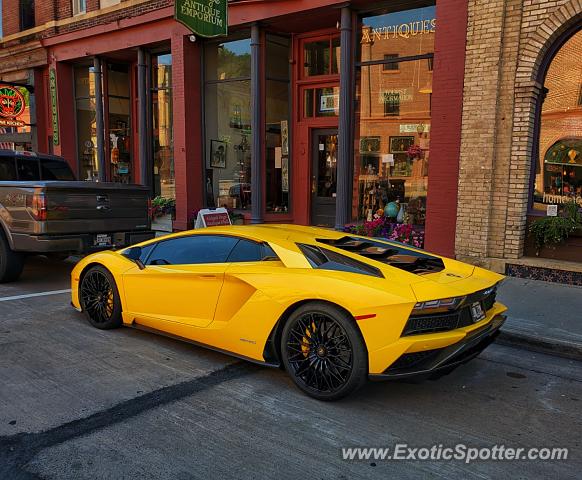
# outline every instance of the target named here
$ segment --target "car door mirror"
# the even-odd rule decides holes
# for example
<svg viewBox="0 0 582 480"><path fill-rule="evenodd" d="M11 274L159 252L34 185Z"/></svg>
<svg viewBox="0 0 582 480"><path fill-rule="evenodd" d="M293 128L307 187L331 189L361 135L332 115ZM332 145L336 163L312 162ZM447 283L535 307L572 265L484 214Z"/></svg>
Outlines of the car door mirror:
<svg viewBox="0 0 582 480"><path fill-rule="evenodd" d="M138 246L135 246L130 248L123 253L124 256L138 265L138 266L141 270L145 269L145 265L142 261L141 259L142 253L142 248Z"/></svg>

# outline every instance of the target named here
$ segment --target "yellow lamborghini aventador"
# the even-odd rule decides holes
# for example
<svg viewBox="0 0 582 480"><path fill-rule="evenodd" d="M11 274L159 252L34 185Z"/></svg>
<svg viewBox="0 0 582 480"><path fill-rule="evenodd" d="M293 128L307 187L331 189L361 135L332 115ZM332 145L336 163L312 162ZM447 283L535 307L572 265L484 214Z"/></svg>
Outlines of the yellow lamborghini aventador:
<svg viewBox="0 0 582 480"><path fill-rule="evenodd" d="M386 240L362 237L330 230L291 225L216 227L174 234L147 241L120 251L105 251L85 257L72 271L72 302L74 307L84 312L94 327L108 329L125 325L151 329L270 366L283 366L300 389L317 399L330 400L341 398L361 386L368 377L380 379L441 375L479 354L495 337L505 318L502 314L507 308L496 302L496 286L504 277L486 270Z"/></svg>

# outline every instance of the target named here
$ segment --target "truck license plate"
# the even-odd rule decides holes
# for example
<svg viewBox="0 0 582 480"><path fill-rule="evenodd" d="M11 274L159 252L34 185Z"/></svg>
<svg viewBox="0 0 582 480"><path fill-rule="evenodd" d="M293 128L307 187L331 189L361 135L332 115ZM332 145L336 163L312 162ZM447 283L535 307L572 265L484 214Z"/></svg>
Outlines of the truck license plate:
<svg viewBox="0 0 582 480"><path fill-rule="evenodd" d="M95 240L95 245L98 246L111 246L112 242L111 235L103 234L97 234Z"/></svg>
<svg viewBox="0 0 582 480"><path fill-rule="evenodd" d="M475 323L485 318L485 313L480 302L475 302L470 306L472 318L474 323Z"/></svg>

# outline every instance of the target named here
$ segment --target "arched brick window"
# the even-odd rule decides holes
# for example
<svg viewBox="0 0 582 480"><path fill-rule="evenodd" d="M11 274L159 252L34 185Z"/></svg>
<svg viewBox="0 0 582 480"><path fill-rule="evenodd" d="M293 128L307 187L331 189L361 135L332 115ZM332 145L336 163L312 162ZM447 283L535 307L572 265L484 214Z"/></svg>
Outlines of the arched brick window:
<svg viewBox="0 0 582 480"><path fill-rule="evenodd" d="M546 211L548 204L562 204L575 199L582 207L582 61L582 30L578 30L553 51L547 61L543 79L542 103L538 115L537 155L533 157L534 163L532 207L534 211Z"/></svg>

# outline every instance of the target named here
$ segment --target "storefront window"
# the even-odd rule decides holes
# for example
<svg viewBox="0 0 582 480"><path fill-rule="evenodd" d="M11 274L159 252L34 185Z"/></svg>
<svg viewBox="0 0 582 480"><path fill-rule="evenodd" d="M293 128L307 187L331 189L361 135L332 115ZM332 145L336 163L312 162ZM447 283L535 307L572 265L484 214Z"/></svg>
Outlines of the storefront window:
<svg viewBox="0 0 582 480"><path fill-rule="evenodd" d="M152 62L152 70L153 74L152 83L152 104L153 156L154 196L160 196L175 199L175 179L174 172L172 106L172 54L153 55Z"/></svg>
<svg viewBox="0 0 582 480"><path fill-rule="evenodd" d="M357 71L357 107L356 144L354 172L353 219L360 222L372 220L381 217L394 224L409 224L422 231L425 223L431 118L432 68L432 59L435 25L435 7L423 8L363 18L360 33L360 59Z"/></svg>
<svg viewBox="0 0 582 480"><path fill-rule="evenodd" d="M204 51L205 75L205 113L206 189L206 204L210 207L216 206L244 210L249 210L251 206L251 141L250 54L250 37L233 41L218 43L206 43Z"/></svg>
<svg viewBox="0 0 582 480"><path fill-rule="evenodd" d="M338 35L331 37L327 37L320 40L308 41L303 44L303 76L308 77L322 75L339 74L340 48L340 39Z"/></svg>
<svg viewBox="0 0 582 480"><path fill-rule="evenodd" d="M289 92L289 59L290 39L271 35L267 35L266 52L266 131L265 135L266 149L266 212L283 213L288 212L290 203L289 202L290 179L289 172L290 157L289 114L290 108L289 101L290 97Z"/></svg>
<svg viewBox="0 0 582 480"><path fill-rule="evenodd" d="M79 178L84 180L93 181L98 179L98 166L96 148L95 86L93 68L88 66L78 66L74 68L75 94L76 117L77 133L77 148L80 165Z"/></svg>
<svg viewBox="0 0 582 480"><path fill-rule="evenodd" d="M109 144L109 154L111 170L111 180L120 183L130 183L132 174L131 157L130 92L130 85L129 66L122 64L108 64L107 75L108 108Z"/></svg>
<svg viewBox="0 0 582 480"><path fill-rule="evenodd" d="M537 161L534 190L534 209L545 212L548 205L560 205L574 200L582 207L582 101L582 64L579 59L582 48L582 31L579 31L565 43L556 55L549 66L544 85L547 92L542 108L539 144L539 161Z"/></svg>

